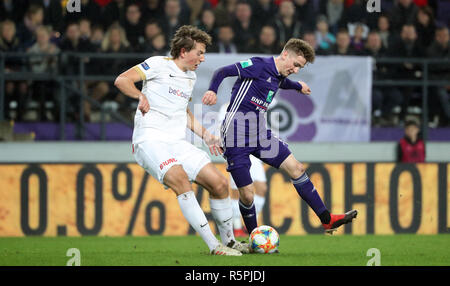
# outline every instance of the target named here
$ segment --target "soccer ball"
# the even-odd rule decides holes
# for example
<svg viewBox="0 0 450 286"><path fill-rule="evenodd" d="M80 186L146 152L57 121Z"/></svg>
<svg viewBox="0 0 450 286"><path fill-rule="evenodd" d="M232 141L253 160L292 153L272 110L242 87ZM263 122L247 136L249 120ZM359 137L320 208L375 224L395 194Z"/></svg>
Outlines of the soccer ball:
<svg viewBox="0 0 450 286"><path fill-rule="evenodd" d="M249 239L250 246L253 252L258 253L272 253L276 252L279 245L279 235L273 227L265 225L263 225L254 229L251 233Z"/></svg>

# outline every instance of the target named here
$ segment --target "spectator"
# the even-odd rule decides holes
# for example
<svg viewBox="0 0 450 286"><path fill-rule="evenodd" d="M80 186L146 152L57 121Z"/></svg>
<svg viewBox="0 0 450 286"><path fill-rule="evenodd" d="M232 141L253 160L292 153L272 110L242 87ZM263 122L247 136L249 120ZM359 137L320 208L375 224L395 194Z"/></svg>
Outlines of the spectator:
<svg viewBox="0 0 450 286"><path fill-rule="evenodd" d="M351 38L351 45L350 43L351 49L356 53L354 54L359 54L363 53L365 44L364 39L364 28L363 24L359 23L357 25L356 23L354 30L353 35Z"/></svg>
<svg viewBox="0 0 450 286"><path fill-rule="evenodd" d="M239 0L221 0L214 10L215 14L216 22L217 26L231 25L233 22L235 15L236 8L238 1Z"/></svg>
<svg viewBox="0 0 450 286"><path fill-rule="evenodd" d="M62 52L93 52L93 49L90 43L90 39L82 39L81 36L80 27L78 23L71 23L67 26L66 31L62 40L59 47ZM63 57L63 63L61 64L62 70L64 74L79 74L79 63L77 59L71 56L67 57Z"/></svg>
<svg viewBox="0 0 450 286"><path fill-rule="evenodd" d="M122 25L126 33L127 40L128 40L133 50L138 50L140 44L144 43L144 25L141 16L141 12L139 6L136 4L131 4L126 7L126 14L125 19Z"/></svg>
<svg viewBox="0 0 450 286"><path fill-rule="evenodd" d="M422 57L424 54L423 48L419 44L417 40L417 34L413 24L405 24L402 28L400 39L395 45L393 45L388 53L389 56L400 58L415 58ZM421 66L417 64L413 64L409 62L405 62L399 65L397 64L391 67L392 71L392 78L402 79L417 80L421 78ZM420 98L413 98L413 94L416 89L413 87L408 86L404 87L393 87L391 90L392 96L404 96L403 105L401 111L400 120L404 120L408 107L413 106L411 105L421 106ZM419 112L420 107L414 108Z"/></svg>
<svg viewBox="0 0 450 286"><path fill-rule="evenodd" d="M68 24L63 38L59 46L62 53L60 68L62 73L66 75L75 75L79 74L80 66L80 60L84 61L87 65L86 73L90 73L89 66L91 66L88 58L80 58L70 55L65 54L65 52L77 52L81 53L86 52L93 52L93 47L92 47L89 39L81 39L80 28L78 23L74 22ZM76 121L80 119L79 114L81 100L79 95L75 93L68 93L67 108L68 113L71 119ZM81 90L86 90L85 82L80 86L78 82L73 81L72 84L74 89ZM84 120L89 121L89 114L85 112ZM87 109L87 102L83 101L84 108Z"/></svg>
<svg viewBox="0 0 450 286"><path fill-rule="evenodd" d="M20 1L14 0L3 0L1 1L0 2L0 21L3 21L7 19L11 20L15 23L18 23L22 21L25 14L26 9L29 5L27 0Z"/></svg>
<svg viewBox="0 0 450 286"><path fill-rule="evenodd" d="M234 32L231 26L228 25L226 26L219 27L218 32L218 41L212 45L211 50L212 53L228 53L226 54L232 53L234 54L239 52L237 47L234 43Z"/></svg>
<svg viewBox="0 0 450 286"><path fill-rule="evenodd" d="M350 46L350 42L351 42L350 36L347 30L343 28L343 29L339 30L339 31L336 36L336 43L332 48L332 54L337 55L345 56L350 55L355 55L357 54L355 50Z"/></svg>
<svg viewBox="0 0 450 286"><path fill-rule="evenodd" d="M413 23L417 13L418 9L413 0L398 0L395 5L392 9L390 13L390 23L392 27L394 32L400 32L403 26L408 23Z"/></svg>
<svg viewBox="0 0 450 286"><path fill-rule="evenodd" d="M277 7L274 2L275 1L267 0L255 0L257 1L253 1L252 9L253 13L252 12L254 20L259 27L262 27L270 22L273 17L273 16L277 14Z"/></svg>
<svg viewBox="0 0 450 286"><path fill-rule="evenodd" d="M348 24L363 23L367 26L373 28L376 26L378 15L380 13L367 13L367 1L363 0L354 0L349 6L345 8L341 20L341 27L347 27Z"/></svg>
<svg viewBox="0 0 450 286"><path fill-rule="evenodd" d="M103 11L102 16L102 22L104 26L104 29L107 30L112 24L116 22L119 23L123 23L125 19L126 15L126 0L113 0L107 5L106 5Z"/></svg>
<svg viewBox="0 0 450 286"><path fill-rule="evenodd" d="M420 135L420 129L418 123L415 121L411 120L406 122L404 131L405 133L403 138L399 141L397 149L397 154L398 162L407 163L418 163L425 162L425 144Z"/></svg>
<svg viewBox="0 0 450 286"><path fill-rule="evenodd" d="M167 55L169 50L167 42L165 38L164 34L161 33L156 35L152 38L151 45L151 56L162 56Z"/></svg>
<svg viewBox="0 0 450 286"><path fill-rule="evenodd" d="M91 24L90 20L86 18L83 18L79 20L80 36L81 39L86 40L90 40L91 34Z"/></svg>
<svg viewBox="0 0 450 286"><path fill-rule="evenodd" d="M143 18L147 20L148 21L158 19L162 18L161 17L164 13L163 5L163 1L155 0L144 0L143 12L142 13Z"/></svg>
<svg viewBox="0 0 450 286"><path fill-rule="evenodd" d="M386 125L393 116L393 111L396 106L400 107L402 103L402 95L397 93L391 94L388 93L389 88L372 85L372 93L373 125ZM372 72L373 70L373 80L380 80L389 79L389 72L387 67L385 64L377 63L376 58L385 57L387 56L387 51L382 44L381 38L377 31L371 31L368 35L363 55L374 57Z"/></svg>
<svg viewBox="0 0 450 286"><path fill-rule="evenodd" d="M418 36L418 40L423 48L427 48L433 41L436 27L433 14L431 8L427 6L423 6L418 9L417 18L416 16L415 26Z"/></svg>
<svg viewBox="0 0 450 286"><path fill-rule="evenodd" d="M31 0L31 4L34 4L42 7L44 14L43 24L47 26L51 26L54 32L62 32L63 28L63 12L61 4L59 0Z"/></svg>
<svg viewBox="0 0 450 286"><path fill-rule="evenodd" d="M152 48L151 50L152 43L152 39L157 35L162 33L162 29L159 25L158 21L154 20L150 20L150 21L146 23L144 30L144 41L140 46L139 51L145 53L152 53Z"/></svg>
<svg viewBox="0 0 450 286"><path fill-rule="evenodd" d="M188 19L183 19L183 16L181 14L181 7L180 0L167 0L164 7L165 16L161 19L160 24L164 34L167 39L172 39L173 36L177 29L186 24L188 24Z"/></svg>
<svg viewBox="0 0 450 286"><path fill-rule="evenodd" d="M331 51L331 49L336 42L336 39L333 34L329 32L328 27L327 17L322 15L317 18L316 32L315 33L319 48L320 48L324 51Z"/></svg>
<svg viewBox="0 0 450 286"><path fill-rule="evenodd" d="M442 128L450 125L450 101L449 88L444 86L430 87L430 107L429 109L431 117L438 116L439 120L439 124ZM427 51L427 57L434 58L450 59L450 44L449 29L445 26L441 26L436 29L434 42L430 46ZM434 63L429 66L430 76L430 80L443 80L450 81L450 67L447 63L439 64Z"/></svg>
<svg viewBox="0 0 450 286"><path fill-rule="evenodd" d="M214 11L210 9L206 9L201 12L199 21L198 19L196 24L198 28L206 32L212 37L212 41L215 42L217 39L217 28L215 18Z"/></svg>
<svg viewBox="0 0 450 286"><path fill-rule="evenodd" d="M294 0L295 9L296 13L296 18L302 23L304 31L305 30L311 30L315 28L316 18L316 13L314 8L314 4L312 0Z"/></svg>
<svg viewBox="0 0 450 286"><path fill-rule="evenodd" d="M256 43L259 31L259 27L257 25L252 19L252 12L250 4L246 2L239 2L236 6L235 16L235 20L232 26L234 32L235 38L235 42L240 52L245 53L250 52L250 47Z"/></svg>
<svg viewBox="0 0 450 286"><path fill-rule="evenodd" d="M388 50L390 46L396 41L396 37L394 33L390 31L390 24L389 19L386 15L382 15L378 18L378 22L377 26L378 32L382 41L383 47Z"/></svg>
<svg viewBox="0 0 450 286"><path fill-rule="evenodd" d="M78 21L81 19L88 19L93 25L97 25L102 24L101 21L101 17L98 16L101 15L101 8L99 4L97 4L95 0L81 0L80 4L80 12L74 13L66 13L64 17L64 24Z"/></svg>
<svg viewBox="0 0 450 286"><path fill-rule="evenodd" d="M104 36L104 32L103 27L99 25L94 25L96 26L93 26L90 38L90 43L93 52L100 52L101 50L101 44L103 40Z"/></svg>
<svg viewBox="0 0 450 286"><path fill-rule="evenodd" d="M28 87L26 81L5 81L5 100L4 109L4 114L7 119L15 119L21 122L26 110ZM21 46L18 38L16 34L16 27L14 22L10 20L6 20L0 23L0 52L21 52ZM21 70L23 66L22 59L10 57L5 59L5 72L8 73ZM17 105L16 114L15 118L10 115L10 103L14 101Z"/></svg>
<svg viewBox="0 0 450 286"><path fill-rule="evenodd" d="M318 45L315 33L312 31L306 31L303 35L303 40L305 40L307 42L314 48L316 56L317 55L328 55L330 54L330 50L324 50L318 46Z"/></svg>
<svg viewBox="0 0 450 286"><path fill-rule="evenodd" d="M17 35L24 51L33 45L36 40L35 31L39 26L43 24L43 19L44 15L42 7L37 5L30 5L25 15L22 23L17 26Z"/></svg>
<svg viewBox="0 0 450 286"><path fill-rule="evenodd" d="M281 52L281 48L276 40L276 36L274 27L273 26L267 25L263 27L262 27L259 38L259 41L251 48L251 52L257 54L269 54L273 55L278 54Z"/></svg>
<svg viewBox="0 0 450 286"><path fill-rule="evenodd" d="M130 45L126 37L126 34L124 30L121 26L117 24L113 24L106 32L102 43L102 53L125 53L130 51ZM93 95L94 99L101 102L110 101L118 102L120 104L119 109L120 111L124 111L132 100L127 100L125 96L119 92L119 91L114 85L112 81L108 82L109 89L107 94L102 97L99 95ZM122 73L130 65L127 60L119 58L115 59L107 59L103 65L105 74L116 75Z"/></svg>
<svg viewBox="0 0 450 286"><path fill-rule="evenodd" d="M36 36L37 40L35 44L28 49L26 53L33 54L37 54L37 55L30 57L29 60L32 72L37 73L49 73L53 74L57 72L57 64L59 49L57 46L50 42L51 28L46 26L39 26L36 31ZM37 81L32 83L33 95L33 99L37 100L39 104L39 121L54 120L58 119L58 113L57 102L55 99L54 91L56 87L55 83L52 81ZM46 106L47 102L51 102L53 106L51 113L50 119L47 114Z"/></svg>
<svg viewBox="0 0 450 286"><path fill-rule="evenodd" d="M343 16L344 12L344 1L342 0L320 0L319 8L319 12L321 15L325 15L327 18L330 31L335 34L338 32L340 26L342 26L341 20Z"/></svg>
<svg viewBox="0 0 450 286"><path fill-rule="evenodd" d="M288 0L283 0L279 6L279 10L277 15L273 21L272 25L274 26L276 31L278 44L283 47L290 38L299 38L303 32L303 27L300 21L296 17L296 12L295 7L292 1Z"/></svg>
<svg viewBox="0 0 450 286"><path fill-rule="evenodd" d="M210 10L212 12L211 8L211 4L207 1L201 0L186 0L186 3L189 8L190 13L190 17L188 23L195 25L199 17L201 18L201 14L206 10Z"/></svg>

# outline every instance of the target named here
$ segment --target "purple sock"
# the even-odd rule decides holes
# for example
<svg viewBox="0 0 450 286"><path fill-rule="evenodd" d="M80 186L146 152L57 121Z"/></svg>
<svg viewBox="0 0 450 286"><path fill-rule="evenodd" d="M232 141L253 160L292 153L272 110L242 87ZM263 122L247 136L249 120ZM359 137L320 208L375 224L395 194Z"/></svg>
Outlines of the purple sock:
<svg viewBox="0 0 450 286"><path fill-rule="evenodd" d="M257 227L257 219L255 206L253 201L251 205L252 206L245 206L239 199L239 208L244 221L244 223L249 234Z"/></svg>
<svg viewBox="0 0 450 286"><path fill-rule="evenodd" d="M314 211L319 218L324 211L328 211L311 181L305 171L305 173L297 179L291 180L298 193L302 199L306 201L306 202Z"/></svg>

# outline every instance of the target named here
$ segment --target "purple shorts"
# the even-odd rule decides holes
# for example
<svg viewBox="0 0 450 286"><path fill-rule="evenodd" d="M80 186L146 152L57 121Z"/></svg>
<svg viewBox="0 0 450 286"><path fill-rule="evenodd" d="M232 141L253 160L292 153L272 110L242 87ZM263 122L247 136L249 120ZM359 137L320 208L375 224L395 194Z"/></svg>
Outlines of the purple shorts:
<svg viewBox="0 0 450 286"><path fill-rule="evenodd" d="M249 171L251 164L249 155L253 155L261 160L265 163L273 167L278 169L283 162L291 153L288 148L288 144L271 134L271 130L267 130L266 136L258 139L255 147L248 146L240 147L233 144L225 143L225 148L224 157L228 162L227 171L230 172L237 187L242 187L250 184L253 182ZM224 141L226 142L226 137Z"/></svg>

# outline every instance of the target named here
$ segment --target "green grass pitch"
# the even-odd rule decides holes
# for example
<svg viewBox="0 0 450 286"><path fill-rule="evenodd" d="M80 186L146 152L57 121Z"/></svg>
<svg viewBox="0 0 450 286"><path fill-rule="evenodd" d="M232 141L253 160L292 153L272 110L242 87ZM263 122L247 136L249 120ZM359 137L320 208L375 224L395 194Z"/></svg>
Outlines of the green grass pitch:
<svg viewBox="0 0 450 286"><path fill-rule="evenodd" d="M436 235L403 235L374 235L354 236L350 235L336 236L321 235L289 236L282 235L280 239L280 254L250 254L239 257L208 256L207 248L199 236L179 236L175 237L159 236L137 237L40 237L0 238L0 266L64 266L71 257L66 256L67 250L71 248L79 248L81 259L81 266L365 266L372 257L366 255L369 248L375 248L380 249L381 266L401 266L450 265L450 235L446 234Z"/></svg>

